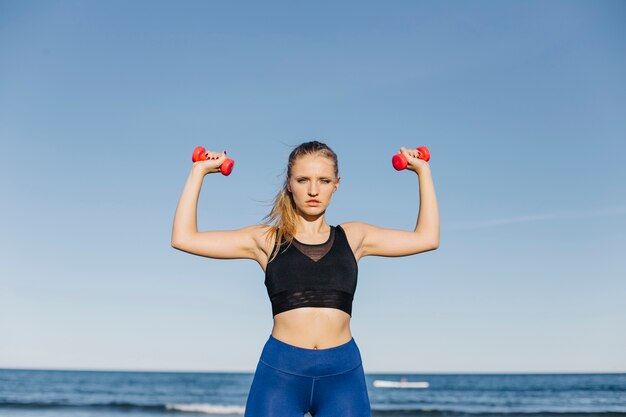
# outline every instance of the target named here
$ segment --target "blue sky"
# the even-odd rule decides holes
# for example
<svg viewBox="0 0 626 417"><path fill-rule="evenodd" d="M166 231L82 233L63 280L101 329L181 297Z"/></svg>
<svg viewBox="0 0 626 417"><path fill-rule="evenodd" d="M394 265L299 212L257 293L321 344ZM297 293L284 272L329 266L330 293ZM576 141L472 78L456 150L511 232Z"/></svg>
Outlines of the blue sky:
<svg viewBox="0 0 626 417"><path fill-rule="evenodd" d="M215 260L186 254L170 247L171 221L191 165L190 153L197 144L228 153L237 162L231 176L211 175L205 179L198 207L199 230L231 230L260 222L280 185L289 151L299 143L315 139L326 143L338 153L341 184L326 215L328 224L359 220L383 227L413 230L418 212L418 179L411 171L396 172L389 161L400 147L428 146L441 217L441 244L439 250L402 258L367 257L361 260L351 328L369 372L626 372L626 171L624 162L626 131L626 3L618 1L416 2L19 1L0 1L0 182L2 186L0 260L0 367L40 368L219 371L253 371L272 326L271 309L258 263L248 260Z"/></svg>

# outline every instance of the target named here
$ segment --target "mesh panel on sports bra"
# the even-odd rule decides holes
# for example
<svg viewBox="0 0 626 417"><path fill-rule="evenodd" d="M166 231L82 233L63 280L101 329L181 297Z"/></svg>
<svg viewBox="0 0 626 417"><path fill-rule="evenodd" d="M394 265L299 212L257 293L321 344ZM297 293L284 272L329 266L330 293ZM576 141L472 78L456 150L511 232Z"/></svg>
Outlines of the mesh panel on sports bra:
<svg viewBox="0 0 626 417"><path fill-rule="evenodd" d="M344 291L329 289L310 289L306 290L291 290L283 291L272 296L271 299L273 315L295 308L304 307L331 307L340 309L351 315L353 295Z"/></svg>
<svg viewBox="0 0 626 417"><path fill-rule="evenodd" d="M305 244L293 239L292 244L294 246L301 252L307 256L314 261L318 261L326 255L330 250L333 244L335 235L335 229L331 228L329 239L325 243L319 244Z"/></svg>

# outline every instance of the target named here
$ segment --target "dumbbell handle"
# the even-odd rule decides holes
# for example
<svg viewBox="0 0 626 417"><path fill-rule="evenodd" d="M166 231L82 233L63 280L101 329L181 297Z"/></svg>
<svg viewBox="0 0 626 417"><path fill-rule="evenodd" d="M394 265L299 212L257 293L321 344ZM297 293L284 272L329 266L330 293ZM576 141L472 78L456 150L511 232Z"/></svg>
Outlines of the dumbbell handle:
<svg viewBox="0 0 626 417"><path fill-rule="evenodd" d="M201 146L197 146L194 150L192 154L192 161L194 162L208 160L208 153L205 148ZM223 175L228 176L232 171L234 164L234 160L227 158L220 166L220 171Z"/></svg>
<svg viewBox="0 0 626 417"><path fill-rule="evenodd" d="M408 161L405 155L401 153L397 153L392 158L392 164L395 169L399 171L405 169L408 165ZM426 146L421 146L416 149L418 152L418 158L426 161L430 161L430 152Z"/></svg>

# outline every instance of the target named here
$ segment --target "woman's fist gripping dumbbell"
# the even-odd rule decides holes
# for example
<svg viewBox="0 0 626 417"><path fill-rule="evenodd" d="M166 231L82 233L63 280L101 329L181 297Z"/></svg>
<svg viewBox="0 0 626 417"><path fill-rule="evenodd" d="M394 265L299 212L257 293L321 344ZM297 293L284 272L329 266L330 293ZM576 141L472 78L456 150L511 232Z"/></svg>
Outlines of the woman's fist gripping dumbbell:
<svg viewBox="0 0 626 417"><path fill-rule="evenodd" d="M408 165L408 161L406 156L401 152L399 152L392 157L392 164L395 169L399 171L406 169ZM414 150L409 151L415 154L416 158L423 160L427 162L430 160L430 152L426 146L422 146Z"/></svg>
<svg viewBox="0 0 626 417"><path fill-rule="evenodd" d="M228 176L232 171L234 164L234 160L226 158L226 151L219 153L207 151L203 146L197 146L192 153L192 162L209 161L205 163L211 168L208 172L216 172L220 171L223 175Z"/></svg>

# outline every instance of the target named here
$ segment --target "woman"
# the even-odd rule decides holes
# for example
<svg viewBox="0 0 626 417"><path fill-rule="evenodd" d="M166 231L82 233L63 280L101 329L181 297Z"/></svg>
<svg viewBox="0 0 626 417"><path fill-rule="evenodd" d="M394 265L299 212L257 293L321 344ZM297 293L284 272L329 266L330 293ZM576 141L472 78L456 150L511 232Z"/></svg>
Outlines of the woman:
<svg viewBox="0 0 626 417"><path fill-rule="evenodd" d="M408 158L408 168L419 175L420 207L415 231L387 229L359 222L348 222L332 227L325 222L325 212L340 183L336 154L326 145L317 141L300 144L290 153L285 182L275 199L273 209L264 219L274 224L261 224L230 231L197 232L196 215L197 200L204 176L208 173L219 172L219 167L226 157L225 153L210 153L211 159L194 163L177 208L173 226L172 247L197 255L219 259L244 258L256 260L265 273L265 282L272 306L274 326L261 354L246 403L245 417L301 417L307 412L316 417L370 416L371 412L360 352L350 331L351 305L356 288L358 260L365 256L406 256L439 248L439 218L435 192L428 163L417 158L417 152L402 147L400 151Z"/></svg>

